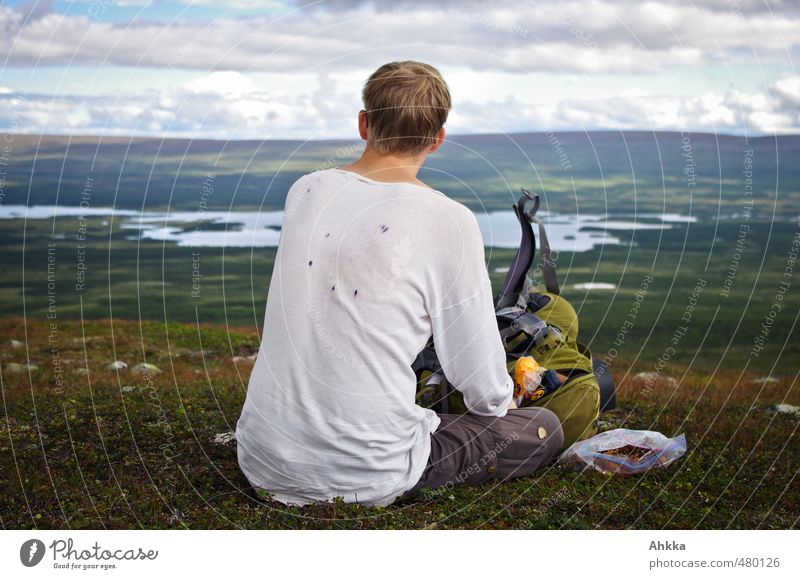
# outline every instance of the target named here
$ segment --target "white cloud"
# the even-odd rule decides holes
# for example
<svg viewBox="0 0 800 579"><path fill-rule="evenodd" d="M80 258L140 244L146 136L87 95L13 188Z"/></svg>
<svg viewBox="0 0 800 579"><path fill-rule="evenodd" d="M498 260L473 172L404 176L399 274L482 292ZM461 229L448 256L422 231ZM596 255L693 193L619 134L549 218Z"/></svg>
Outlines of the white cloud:
<svg viewBox="0 0 800 579"><path fill-rule="evenodd" d="M0 124L8 126L13 120L18 132L47 133L62 132L181 136L231 139L254 138L357 138L356 114L361 104L357 92L340 92L332 78L321 76L316 90L309 94L283 94L253 87L239 72L219 71L188 83L179 89L102 97L89 97L0 94ZM723 93L707 92L690 97L652 93L637 90L621 91L617 96L570 98L550 103L536 103L535 95L511 96L502 101L474 101L466 94L456 98L447 126L450 134L604 129L689 130L739 134L800 133L800 121L795 103L799 96L797 78L783 76L765 94L745 93L732 88Z"/></svg>
<svg viewBox="0 0 800 579"><path fill-rule="evenodd" d="M243 74L237 71L214 71L207 75L190 81L184 85L189 92L195 94L209 94L237 96L240 97L245 94L254 92L255 88L252 80Z"/></svg>
<svg viewBox="0 0 800 579"><path fill-rule="evenodd" d="M278 9L285 8L285 3L280 0L227 0L225 4L232 6L237 9ZM219 6L219 0L181 0L181 3L192 6Z"/></svg>
<svg viewBox="0 0 800 579"><path fill-rule="evenodd" d="M339 4L335 12L327 1L315 7L286 10L280 15L241 15L235 5L220 18L207 22L177 22L169 24L147 20L124 23L98 21L87 17L45 13L25 24L23 13L0 5L0 50L13 66L64 63L105 63L135 66L277 72L314 69L349 70L370 67L401 55L447 65L467 65L476 70L498 69L518 73L540 70L561 70L586 72L641 72L696 65L721 59L732 62L744 55L787 62L787 52L800 43L800 16L794 11L773 12L766 10L723 10L713 1L710 7L690 2L674 6L663 2L571 1L555 4L523 2L482 5L469 2L444 4L394 3Z"/></svg>
<svg viewBox="0 0 800 579"><path fill-rule="evenodd" d="M40 10L16 10L0 4L0 54L7 56L7 66L32 70L61 63L66 84L78 82L69 67L97 67L106 95L86 83L86 97L65 94L55 86L51 95L36 95L4 78L0 93L0 125L9 125L15 101L14 122L34 132L106 132L241 138L356 137L353 117L361 105L358 93L368 73L387 60L416 59L434 63L452 80L455 107L447 128L460 133L560 129L622 128L714 130L724 132L799 132L800 83L793 67L792 55L800 55L800 10L794 2L772 2L768 11L759 0L696 0L680 3L621 1L512 2L375 0L361 2L327 1L306 8L285 6L278 15L259 15L251 10L281 8L274 0L240 0L215 19L207 22L181 21L168 24L152 20L116 23ZM192 80L128 88L122 70L162 70L164 76L195 74ZM537 75L566 79L557 88L535 85ZM700 72L712 69L724 77L709 87ZM120 75L119 87L109 86L106 75ZM179 0L190 3L214 4L211 0ZM746 68L747 89L739 83ZM658 88L652 78L665 81ZM680 86L669 84L679 76Z"/></svg>
<svg viewBox="0 0 800 579"><path fill-rule="evenodd" d="M355 121L360 102L357 93L337 94L331 81L321 79L316 93L311 95L282 94L255 88L243 74L232 71L218 71L189 82L177 89L131 94L83 97L68 95L0 94L0 126L14 126L17 133L67 133L122 134L233 139L252 138L310 138L357 137Z"/></svg>
<svg viewBox="0 0 800 579"><path fill-rule="evenodd" d="M794 107L800 110L800 77L795 76L785 75L776 82L773 88L773 94L777 95L782 102L788 107Z"/></svg>

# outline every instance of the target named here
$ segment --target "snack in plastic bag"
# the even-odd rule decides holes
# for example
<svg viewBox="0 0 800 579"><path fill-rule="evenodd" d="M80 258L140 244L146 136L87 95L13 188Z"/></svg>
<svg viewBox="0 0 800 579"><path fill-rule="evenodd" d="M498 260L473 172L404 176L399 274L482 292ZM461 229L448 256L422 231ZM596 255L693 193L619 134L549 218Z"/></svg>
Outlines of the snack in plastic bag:
<svg viewBox="0 0 800 579"><path fill-rule="evenodd" d="M515 388L514 392L515 398L520 398L526 393L531 394L540 388L542 376L546 370L536 362L532 357L526 356L517 360L515 367Z"/></svg>
<svg viewBox="0 0 800 579"><path fill-rule="evenodd" d="M574 443L558 459L559 464L578 466L582 471L591 467L605 473L627 475L637 474L655 468L667 466L686 452L687 447L684 433L671 439L658 432L642 430L615 429L600 433L591 438Z"/></svg>
<svg viewBox="0 0 800 579"><path fill-rule="evenodd" d="M561 380L555 371L546 369L538 364L533 357L527 356L518 359L515 365L514 378L514 390L513 397L518 407L522 407L526 402L533 401L553 392L561 386Z"/></svg>

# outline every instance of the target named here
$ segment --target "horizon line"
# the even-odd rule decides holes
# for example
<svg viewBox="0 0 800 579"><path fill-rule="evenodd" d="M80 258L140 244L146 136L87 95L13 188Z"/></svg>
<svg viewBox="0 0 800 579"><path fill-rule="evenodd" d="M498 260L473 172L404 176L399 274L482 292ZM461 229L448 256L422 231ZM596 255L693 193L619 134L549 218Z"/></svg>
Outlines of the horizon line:
<svg viewBox="0 0 800 579"><path fill-rule="evenodd" d="M28 138L80 138L140 140L174 140L197 141L234 142L276 142L299 143L351 142L364 141L360 138L311 138L307 139L293 138L236 138L226 139L215 137L202 137L158 135L105 134L95 133L22 133L12 132L5 128L0 128L0 134ZM501 136L510 137L526 135L612 133L670 134L681 135L685 132L694 135L709 136L750 140L761 139L776 139L790 137L800 137L800 133L745 135L732 133L683 130L612 129L602 129L580 130L571 129L567 130L543 130L489 133L464 133L446 134L445 143L449 138L472 137L494 137Z"/></svg>

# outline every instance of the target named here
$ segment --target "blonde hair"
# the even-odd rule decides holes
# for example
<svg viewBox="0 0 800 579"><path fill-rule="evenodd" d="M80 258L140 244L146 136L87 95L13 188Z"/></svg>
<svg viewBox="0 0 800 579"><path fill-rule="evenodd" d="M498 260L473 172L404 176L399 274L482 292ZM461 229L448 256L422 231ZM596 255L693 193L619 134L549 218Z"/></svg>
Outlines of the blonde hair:
<svg viewBox="0 0 800 579"><path fill-rule="evenodd" d="M362 94L369 132L367 145L384 154L393 154L413 157L433 145L440 130L446 122L451 105L451 98L447 85L436 68L424 63L413 61L399 61L385 64L376 70L365 83Z"/></svg>

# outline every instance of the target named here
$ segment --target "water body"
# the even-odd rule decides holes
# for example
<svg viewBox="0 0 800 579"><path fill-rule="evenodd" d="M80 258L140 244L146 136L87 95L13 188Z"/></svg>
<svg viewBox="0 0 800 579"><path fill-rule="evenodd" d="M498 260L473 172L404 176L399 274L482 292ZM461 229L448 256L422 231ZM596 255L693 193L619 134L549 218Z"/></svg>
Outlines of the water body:
<svg viewBox="0 0 800 579"><path fill-rule="evenodd" d="M277 247L284 211L173 211L169 212L124 210L99 207L94 208L7 205L0 207L0 219L51 219L55 216L112 217L124 229L131 231L130 240L146 239L173 242L180 246L199 247ZM613 216L586 214L572 215L542 212L540 216L545 225L551 247L557 251L584 252L605 245L618 245L624 243L619 233L645 229L669 229L677 223L690 223L698 221L696 217L672 214L628 216ZM475 214L486 246L500 248L517 248L520 241L520 226L511 210Z"/></svg>
<svg viewBox="0 0 800 579"><path fill-rule="evenodd" d="M587 282L583 283L573 284L573 289L594 290L614 290L617 286L614 284L602 282Z"/></svg>

